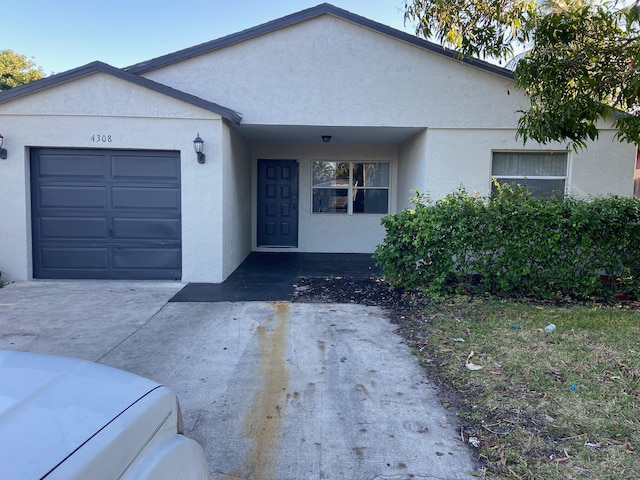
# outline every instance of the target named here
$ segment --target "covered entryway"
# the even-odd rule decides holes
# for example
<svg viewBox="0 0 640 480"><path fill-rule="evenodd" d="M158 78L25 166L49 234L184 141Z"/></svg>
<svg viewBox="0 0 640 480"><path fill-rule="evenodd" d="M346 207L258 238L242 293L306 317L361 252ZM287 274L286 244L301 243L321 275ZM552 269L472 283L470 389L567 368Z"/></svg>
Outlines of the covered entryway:
<svg viewBox="0 0 640 480"><path fill-rule="evenodd" d="M55 149L40 148L31 150L31 190L32 210L33 278L152 279L181 279L181 198L179 153L150 151Z"/></svg>

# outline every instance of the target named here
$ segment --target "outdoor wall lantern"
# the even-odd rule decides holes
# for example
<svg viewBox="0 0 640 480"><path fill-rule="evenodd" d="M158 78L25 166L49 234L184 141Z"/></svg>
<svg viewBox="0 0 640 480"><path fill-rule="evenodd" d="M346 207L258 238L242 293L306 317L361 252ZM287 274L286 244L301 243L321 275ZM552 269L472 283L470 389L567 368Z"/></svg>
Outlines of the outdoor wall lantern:
<svg viewBox="0 0 640 480"><path fill-rule="evenodd" d="M7 150L3 148L2 149L3 145L4 138L0 133L0 159L7 159Z"/></svg>
<svg viewBox="0 0 640 480"><path fill-rule="evenodd" d="M321 138L324 143L329 143L331 141L332 137L333 136L327 135L323 135Z"/></svg>
<svg viewBox="0 0 640 480"><path fill-rule="evenodd" d="M201 138L198 133L196 138L195 138L193 142L195 151L197 155L197 159L198 163L203 164L205 163L205 155L203 152L203 148L204 142Z"/></svg>

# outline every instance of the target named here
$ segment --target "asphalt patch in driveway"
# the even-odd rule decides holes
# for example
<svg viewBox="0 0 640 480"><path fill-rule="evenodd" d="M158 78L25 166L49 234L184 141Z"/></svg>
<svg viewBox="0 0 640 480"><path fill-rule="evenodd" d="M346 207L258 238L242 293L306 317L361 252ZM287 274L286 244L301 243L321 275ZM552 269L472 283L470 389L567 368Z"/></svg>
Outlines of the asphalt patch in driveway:
<svg viewBox="0 0 640 480"><path fill-rule="evenodd" d="M277 301L291 301L293 296L296 277L291 275L291 277L280 281L280 283L263 283L227 282L219 284L203 283L189 283L183 289L170 299L170 302L235 302L258 301L274 302Z"/></svg>
<svg viewBox="0 0 640 480"><path fill-rule="evenodd" d="M247 258L223 283L189 283L170 300L170 302L203 302L292 301L299 296L299 287L306 284L304 279L312 278L323 279L352 279L364 282L372 281L381 274L380 269L375 264L370 254L341 254L252 252ZM345 303L359 303L346 301Z"/></svg>

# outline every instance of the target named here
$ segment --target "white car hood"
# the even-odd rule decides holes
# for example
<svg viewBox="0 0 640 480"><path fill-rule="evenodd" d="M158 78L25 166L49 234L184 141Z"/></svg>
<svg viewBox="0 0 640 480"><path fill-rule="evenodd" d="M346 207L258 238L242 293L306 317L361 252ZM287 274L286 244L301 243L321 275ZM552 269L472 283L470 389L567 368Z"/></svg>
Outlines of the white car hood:
<svg viewBox="0 0 640 480"><path fill-rule="evenodd" d="M127 408L160 385L150 380L125 372L82 360L19 352L0 351L0 468L6 478L39 479L46 475L55 467Z"/></svg>

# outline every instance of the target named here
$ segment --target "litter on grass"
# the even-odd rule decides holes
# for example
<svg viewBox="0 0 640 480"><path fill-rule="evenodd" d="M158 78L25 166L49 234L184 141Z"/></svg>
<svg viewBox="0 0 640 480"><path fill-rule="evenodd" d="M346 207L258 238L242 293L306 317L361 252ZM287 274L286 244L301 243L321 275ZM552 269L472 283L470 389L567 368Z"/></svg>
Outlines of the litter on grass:
<svg viewBox="0 0 640 480"><path fill-rule="evenodd" d="M470 359L475 355L475 351L471 351L467 358L465 365L467 369L474 371L480 370L484 367L473 363Z"/></svg>

